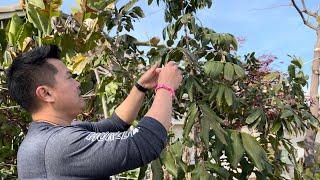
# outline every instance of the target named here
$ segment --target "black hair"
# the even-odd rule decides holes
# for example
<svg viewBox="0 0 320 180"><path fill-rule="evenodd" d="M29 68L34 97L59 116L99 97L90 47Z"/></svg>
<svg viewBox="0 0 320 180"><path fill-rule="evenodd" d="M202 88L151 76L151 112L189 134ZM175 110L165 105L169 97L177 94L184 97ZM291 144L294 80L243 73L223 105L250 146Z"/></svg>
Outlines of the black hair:
<svg viewBox="0 0 320 180"><path fill-rule="evenodd" d="M55 59L60 60L60 50L57 46L53 45L44 45L46 46L37 47L30 51L23 53L13 60L13 62L7 71L7 85L11 98L16 101L19 105L25 109L30 112L34 112L39 108L39 104L36 97L36 88L41 85L53 86L55 84L55 80L54 76L58 71L53 64L48 63L47 59Z"/></svg>

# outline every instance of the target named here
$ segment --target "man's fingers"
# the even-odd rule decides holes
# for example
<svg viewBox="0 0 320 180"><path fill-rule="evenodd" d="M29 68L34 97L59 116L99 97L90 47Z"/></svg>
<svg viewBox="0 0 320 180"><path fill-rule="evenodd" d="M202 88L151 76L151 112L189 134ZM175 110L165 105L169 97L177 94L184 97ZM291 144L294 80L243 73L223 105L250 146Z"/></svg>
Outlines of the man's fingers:
<svg viewBox="0 0 320 180"><path fill-rule="evenodd" d="M152 72L157 69L159 65L157 61L150 69L151 73Z"/></svg>
<svg viewBox="0 0 320 180"><path fill-rule="evenodd" d="M174 61L170 61L166 64L169 66L172 66L176 64Z"/></svg>
<svg viewBox="0 0 320 180"><path fill-rule="evenodd" d="M163 68L157 68L156 71L156 73L160 73L162 69Z"/></svg>

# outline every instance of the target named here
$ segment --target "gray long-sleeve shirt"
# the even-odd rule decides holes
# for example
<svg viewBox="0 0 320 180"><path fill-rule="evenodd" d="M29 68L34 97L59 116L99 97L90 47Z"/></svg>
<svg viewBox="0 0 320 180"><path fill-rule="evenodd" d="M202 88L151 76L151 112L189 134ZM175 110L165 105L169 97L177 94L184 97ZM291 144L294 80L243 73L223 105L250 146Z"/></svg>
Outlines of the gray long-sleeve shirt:
<svg viewBox="0 0 320 180"><path fill-rule="evenodd" d="M32 122L25 138L19 148L17 162L19 179L107 179L112 175L142 166L150 162L158 157L165 146L167 137L167 133L164 127L155 119L146 116L142 118L137 127L130 131L127 131L130 126L123 121L114 113L110 119L100 121L95 123L85 122L68 126L56 126L43 122Z"/></svg>

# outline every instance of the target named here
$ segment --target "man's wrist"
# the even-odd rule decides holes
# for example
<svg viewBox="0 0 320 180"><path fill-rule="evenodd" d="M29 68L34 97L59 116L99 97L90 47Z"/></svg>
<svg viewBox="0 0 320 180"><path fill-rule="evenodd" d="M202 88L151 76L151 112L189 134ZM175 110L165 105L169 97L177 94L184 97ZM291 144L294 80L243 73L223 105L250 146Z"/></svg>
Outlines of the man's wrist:
<svg viewBox="0 0 320 180"><path fill-rule="evenodd" d="M145 93L149 90L142 85L144 84L138 81L135 83L135 87L141 92Z"/></svg>
<svg viewBox="0 0 320 180"><path fill-rule="evenodd" d="M172 87L168 85L163 83L159 83L156 87L155 90L156 92L161 89L163 89L169 92L172 97L176 96L175 95L175 91Z"/></svg>

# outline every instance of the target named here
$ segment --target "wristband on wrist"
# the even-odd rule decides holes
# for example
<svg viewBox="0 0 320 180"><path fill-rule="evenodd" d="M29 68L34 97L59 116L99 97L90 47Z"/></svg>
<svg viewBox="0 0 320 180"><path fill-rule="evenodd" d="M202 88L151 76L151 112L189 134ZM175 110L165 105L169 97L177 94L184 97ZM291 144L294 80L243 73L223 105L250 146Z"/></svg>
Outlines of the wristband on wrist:
<svg viewBox="0 0 320 180"><path fill-rule="evenodd" d="M165 84L158 84L155 89L156 92L158 89L164 89L168 91L169 91L170 94L173 98L175 96L175 92L173 88Z"/></svg>
<svg viewBox="0 0 320 180"><path fill-rule="evenodd" d="M145 93L149 90L148 89L144 87L137 82L136 81L135 86L139 91L140 91L144 93Z"/></svg>

